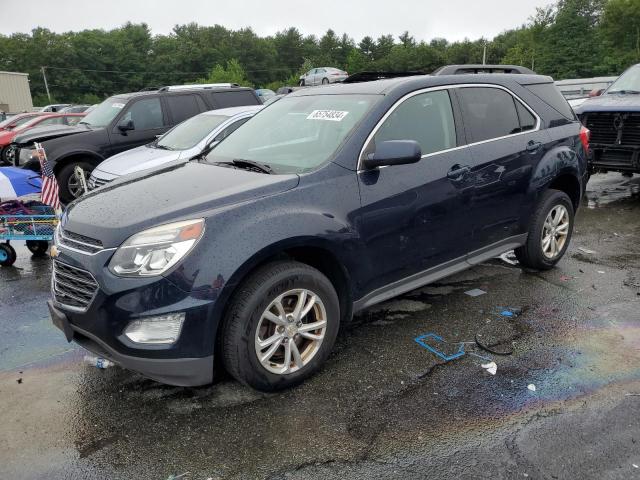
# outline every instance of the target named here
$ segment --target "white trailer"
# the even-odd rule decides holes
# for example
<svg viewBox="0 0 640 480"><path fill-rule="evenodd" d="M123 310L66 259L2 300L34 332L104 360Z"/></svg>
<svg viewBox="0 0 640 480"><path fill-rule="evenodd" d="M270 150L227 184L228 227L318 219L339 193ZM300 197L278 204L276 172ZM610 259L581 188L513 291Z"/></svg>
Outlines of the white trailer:
<svg viewBox="0 0 640 480"><path fill-rule="evenodd" d="M32 111L33 106L29 85L28 73L24 73L0 71L0 112L12 114L27 111Z"/></svg>

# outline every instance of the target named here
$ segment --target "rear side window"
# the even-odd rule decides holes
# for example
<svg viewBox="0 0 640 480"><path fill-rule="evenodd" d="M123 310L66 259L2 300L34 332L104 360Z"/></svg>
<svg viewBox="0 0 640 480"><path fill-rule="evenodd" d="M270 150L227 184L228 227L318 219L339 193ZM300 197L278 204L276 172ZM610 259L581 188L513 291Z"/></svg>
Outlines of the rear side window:
<svg viewBox="0 0 640 480"><path fill-rule="evenodd" d="M502 137L521 132L520 123L512 95L501 89L481 87L468 87L459 89L465 127L471 143Z"/></svg>
<svg viewBox="0 0 640 480"><path fill-rule="evenodd" d="M240 91L216 92L211 93L213 102L216 108L223 108L248 105L257 105L261 103L259 101L251 91L242 90Z"/></svg>
<svg viewBox="0 0 640 480"><path fill-rule="evenodd" d="M576 118L574 113L571 107L555 85L552 83L546 83L544 84L540 84L524 85L528 90L566 118L572 120Z"/></svg>
<svg viewBox="0 0 640 480"><path fill-rule="evenodd" d="M172 95L166 97L167 104L171 112L173 123L175 124L179 123L200 113L200 109L196 95Z"/></svg>
<svg viewBox="0 0 640 480"><path fill-rule="evenodd" d="M520 102L514 99L519 119L522 133L523 132L531 130L535 128L537 121L533 114Z"/></svg>
<svg viewBox="0 0 640 480"><path fill-rule="evenodd" d="M369 144L365 153L375 152L375 143L391 140L414 140L420 144L423 155L434 153L456 147L456 131L451 102L448 91L441 91L427 92L410 97L394 110L384 122L373 138L373 144Z"/></svg>

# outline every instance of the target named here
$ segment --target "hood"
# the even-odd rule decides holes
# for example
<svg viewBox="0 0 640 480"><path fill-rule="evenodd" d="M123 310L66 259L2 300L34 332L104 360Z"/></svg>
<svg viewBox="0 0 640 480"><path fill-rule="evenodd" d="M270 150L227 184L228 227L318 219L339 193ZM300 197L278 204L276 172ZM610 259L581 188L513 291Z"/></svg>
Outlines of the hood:
<svg viewBox="0 0 640 480"><path fill-rule="evenodd" d="M75 233L101 240L106 248L118 246L130 236L150 227L184 219L213 216L214 210L242 202L254 200L289 190L297 186L299 179L298 175L269 175L192 161L187 163L176 162L165 168L149 171L118 180L88 194L71 204L62 220L63 228Z"/></svg>
<svg viewBox="0 0 640 480"><path fill-rule="evenodd" d="M582 114L590 112L622 112L627 111L640 112L640 95L634 94L604 94L604 95L588 99L575 109L577 114Z"/></svg>
<svg viewBox="0 0 640 480"><path fill-rule="evenodd" d="M37 141L42 141L65 136L89 132L93 131L85 126L78 126L52 125L54 126L37 127L29 129L23 132L19 132L14 139L14 143L25 144Z"/></svg>
<svg viewBox="0 0 640 480"><path fill-rule="evenodd" d="M152 148L145 146L141 146L116 155L104 161L97 167L99 171L118 176L140 171L147 169L154 168L180 158L182 151L175 151Z"/></svg>

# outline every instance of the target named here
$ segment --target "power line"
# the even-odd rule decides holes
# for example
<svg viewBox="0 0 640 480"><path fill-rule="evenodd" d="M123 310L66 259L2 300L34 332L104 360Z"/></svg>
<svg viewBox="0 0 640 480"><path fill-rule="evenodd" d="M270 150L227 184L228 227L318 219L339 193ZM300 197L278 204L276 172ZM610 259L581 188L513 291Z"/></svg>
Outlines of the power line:
<svg viewBox="0 0 640 480"><path fill-rule="evenodd" d="M176 71L169 72L153 71L128 71L110 70L88 69L73 67L59 67L45 66L49 69L71 71L80 71L98 73L134 74L172 75L203 75L211 73L211 70L207 71L184 72ZM281 67L274 67L269 69L265 69L243 70L247 73L272 72L273 71L295 71L295 68Z"/></svg>

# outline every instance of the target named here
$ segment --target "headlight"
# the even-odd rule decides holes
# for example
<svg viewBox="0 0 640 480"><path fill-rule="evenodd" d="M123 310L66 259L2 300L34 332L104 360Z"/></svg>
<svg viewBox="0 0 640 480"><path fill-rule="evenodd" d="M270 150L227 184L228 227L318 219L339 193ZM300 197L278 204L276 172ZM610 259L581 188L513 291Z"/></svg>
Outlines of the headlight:
<svg viewBox="0 0 640 480"><path fill-rule="evenodd" d="M110 271L116 275L128 277L155 276L164 273L186 256L200 239L204 231L204 219L197 219L167 224L149 229L132 236L120 246L110 261L109 266Z"/></svg>

